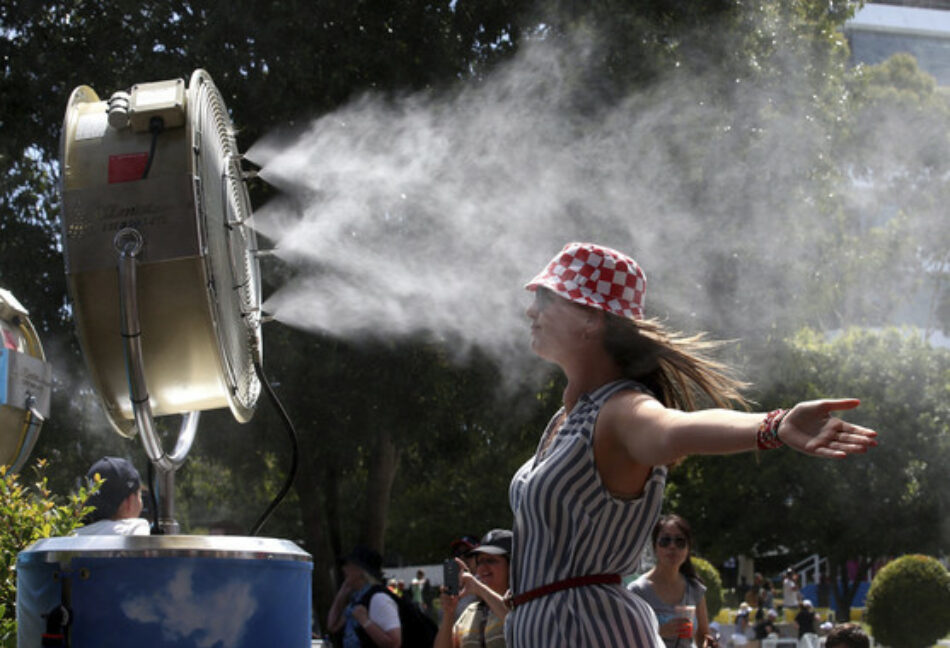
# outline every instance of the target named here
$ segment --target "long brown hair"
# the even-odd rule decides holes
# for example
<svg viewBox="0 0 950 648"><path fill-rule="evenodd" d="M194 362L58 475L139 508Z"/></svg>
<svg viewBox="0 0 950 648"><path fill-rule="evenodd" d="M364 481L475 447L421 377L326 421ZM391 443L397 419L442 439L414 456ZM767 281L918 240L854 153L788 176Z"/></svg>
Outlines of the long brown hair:
<svg viewBox="0 0 950 648"><path fill-rule="evenodd" d="M620 367L625 377L644 384L666 406L688 411L698 409L698 397L704 394L717 406L726 408L736 405L747 408L748 404L740 391L749 385L734 376L732 371L727 365L711 358L710 354L723 346L723 342L711 341L703 334L688 336L667 329L656 319L633 320L605 312L606 320L603 345Z"/></svg>

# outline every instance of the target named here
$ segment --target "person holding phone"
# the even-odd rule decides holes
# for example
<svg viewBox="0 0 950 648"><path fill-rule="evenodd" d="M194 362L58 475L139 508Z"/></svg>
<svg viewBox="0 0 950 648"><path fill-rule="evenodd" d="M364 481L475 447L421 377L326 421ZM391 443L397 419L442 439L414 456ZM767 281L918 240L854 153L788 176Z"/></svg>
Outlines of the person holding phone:
<svg viewBox="0 0 950 648"><path fill-rule="evenodd" d="M697 645L703 648L715 648L718 644L710 632L705 597L706 588L697 574L691 560L693 546L691 528L685 519L674 514L661 517L652 530L652 545L656 560L655 566L627 586L628 590L646 600L652 607L657 617L660 634L668 648L686 648ZM682 611L692 609L692 615Z"/></svg>
<svg viewBox="0 0 950 648"><path fill-rule="evenodd" d="M645 274L632 258L604 246L588 243L568 243L526 287L535 296L526 313L531 325L531 348L538 356L557 365L566 375L563 403L542 433L536 452L515 472L508 496L514 514L510 612L506 619L506 641L510 648L560 647L591 648L665 647L651 606L622 586L622 574L633 572L662 508L667 469L690 454L726 454L768 450L786 445L805 454L833 459L864 452L876 444L876 432L832 416L833 412L858 407L857 399L815 400L765 413L732 410L747 405L741 393L745 385L709 355L717 346L700 336L683 336L644 316Z"/></svg>
<svg viewBox="0 0 950 648"><path fill-rule="evenodd" d="M462 559L454 558L456 569L447 569L441 596L443 615L433 648L505 648L504 620L508 612L504 598L509 586L509 573L512 531L504 529L493 529L484 536L478 546L471 551L475 564L474 575L465 569ZM472 593L477 599L468 605L453 624L460 596ZM449 582L456 577L458 582Z"/></svg>

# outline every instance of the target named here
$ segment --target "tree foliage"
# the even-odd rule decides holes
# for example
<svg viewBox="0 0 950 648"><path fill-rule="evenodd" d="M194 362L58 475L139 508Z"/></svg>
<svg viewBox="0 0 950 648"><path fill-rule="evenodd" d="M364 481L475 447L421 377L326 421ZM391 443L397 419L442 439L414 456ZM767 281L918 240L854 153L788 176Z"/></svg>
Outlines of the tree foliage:
<svg viewBox="0 0 950 648"><path fill-rule="evenodd" d="M833 337L806 330L780 346L773 344L759 360L757 401L764 410L828 395L861 395L862 407L842 414L845 418L881 431L880 446L869 454L840 461L821 461L785 450L765 453L757 460L745 454L722 458L690 458L672 476L668 500L674 509L691 520L711 559L722 560L736 552L736 547L749 547L754 557L782 551L790 556L789 563L815 552L830 559L833 579L840 584L836 600L849 606L858 584L847 581L845 565L851 559L862 561L861 575L876 558L910 552L945 553L947 497L950 482L942 467L950 458L950 418L947 377L950 373L950 351L929 346L911 331L853 329Z"/></svg>
<svg viewBox="0 0 950 648"><path fill-rule="evenodd" d="M947 306L950 295L950 234L943 224L944 209L948 196L947 172L950 161L950 106L946 90L938 87L934 78L920 70L911 55L897 54L879 65L858 67L848 78L850 115L848 129L842 137L842 164L856 180L854 204L862 209L849 218L858 227L848 240L857 243L867 231L873 244L852 249L844 266L848 279L871 297L861 305L850 304L855 309L848 321L880 326L895 307L916 309L926 333L950 330ZM890 142L901 142L898 148Z"/></svg>
<svg viewBox="0 0 950 648"><path fill-rule="evenodd" d="M89 491L83 488L66 496L55 495L48 486L48 480L45 473L49 466L48 462L41 460L34 465L37 481L30 485L23 484L20 475L7 472L6 467L0 467L0 575L0 645L11 646L16 643L16 562L18 554L35 542L43 538L69 535L77 527L81 525L81 520L92 508L85 505L87 498L98 486Z"/></svg>

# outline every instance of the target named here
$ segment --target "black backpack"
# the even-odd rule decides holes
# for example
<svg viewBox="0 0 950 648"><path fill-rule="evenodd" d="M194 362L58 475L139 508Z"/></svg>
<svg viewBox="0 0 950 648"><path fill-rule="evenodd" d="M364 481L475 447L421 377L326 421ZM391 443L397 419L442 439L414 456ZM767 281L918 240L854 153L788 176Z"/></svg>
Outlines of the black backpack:
<svg viewBox="0 0 950 648"><path fill-rule="evenodd" d="M396 602L401 626L402 648L432 648L438 629L438 625L418 607L407 599L396 595L387 588L380 585L373 585L357 603L369 609L371 597L379 592L383 592ZM363 647L375 648L375 644L368 636L362 628L358 627L356 631Z"/></svg>

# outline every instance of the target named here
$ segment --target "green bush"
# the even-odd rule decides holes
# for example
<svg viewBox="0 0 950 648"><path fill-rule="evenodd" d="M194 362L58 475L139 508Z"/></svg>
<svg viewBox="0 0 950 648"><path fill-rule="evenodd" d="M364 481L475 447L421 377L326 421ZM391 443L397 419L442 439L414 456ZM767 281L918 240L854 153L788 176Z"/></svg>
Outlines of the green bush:
<svg viewBox="0 0 950 648"><path fill-rule="evenodd" d="M723 603L723 594L721 577L717 569L710 563L704 559L693 556L692 563L698 575L707 588L705 596L708 616L710 623L721 610Z"/></svg>
<svg viewBox="0 0 950 648"><path fill-rule="evenodd" d="M950 574L937 559L922 555L905 555L885 565L873 579L867 598L866 617L876 642L894 648L926 648L934 645L950 631L950 617L947 613L950 608Z"/></svg>
<svg viewBox="0 0 950 648"><path fill-rule="evenodd" d="M65 498L60 498L52 494L48 488L45 471L49 464L44 460L38 460L35 467L37 480L31 487L22 485L19 475L7 472L7 466L0 466L0 566L2 581L0 585L0 646L13 646L16 642L16 617L15 604L16 592L15 569L18 554L40 538L67 535L80 524L83 516L91 510L85 503L89 493L85 488Z"/></svg>

